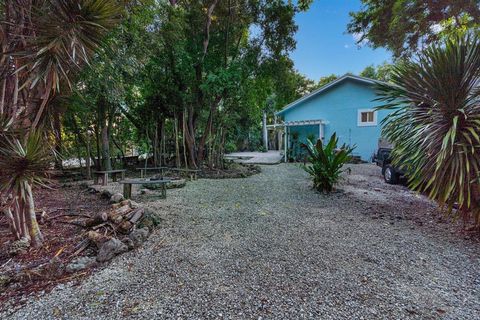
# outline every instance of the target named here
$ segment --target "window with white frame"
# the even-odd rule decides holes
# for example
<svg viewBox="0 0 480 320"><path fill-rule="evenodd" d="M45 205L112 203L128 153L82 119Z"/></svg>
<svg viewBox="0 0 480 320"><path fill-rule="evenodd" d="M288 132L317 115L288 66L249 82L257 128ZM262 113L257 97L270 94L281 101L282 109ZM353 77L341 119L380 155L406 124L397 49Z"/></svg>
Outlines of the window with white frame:
<svg viewBox="0 0 480 320"><path fill-rule="evenodd" d="M358 110L358 126L376 126L377 124L377 113L375 110L371 109L362 109Z"/></svg>

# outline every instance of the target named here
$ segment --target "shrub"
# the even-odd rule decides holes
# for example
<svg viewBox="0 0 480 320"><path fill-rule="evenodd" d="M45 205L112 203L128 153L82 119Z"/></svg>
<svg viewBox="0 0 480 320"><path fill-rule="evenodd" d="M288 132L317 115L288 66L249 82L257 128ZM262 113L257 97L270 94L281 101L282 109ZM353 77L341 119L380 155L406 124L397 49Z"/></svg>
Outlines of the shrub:
<svg viewBox="0 0 480 320"><path fill-rule="evenodd" d="M237 151L237 146L235 142L230 141L225 144L225 153L232 153Z"/></svg>
<svg viewBox="0 0 480 320"><path fill-rule="evenodd" d="M480 44L479 38L467 36L463 37L456 37L434 45L419 54L418 58L401 63L392 70L391 84L382 84L378 86L381 101L386 103L379 108L393 111L384 121L383 135L395 145L392 155L394 164L402 164L407 170L410 188L424 193L447 209L448 213L457 213L467 220L473 217L477 225L480 225L479 173L480 163ZM454 211L453 207L458 207L459 211Z"/></svg>
<svg viewBox="0 0 480 320"><path fill-rule="evenodd" d="M306 149L308 154L308 160L311 164L303 166L304 170L311 175L314 189L321 192L330 192L334 190L334 186L338 181L342 172L342 168L344 164L351 160L351 154L355 147L349 147L344 144L338 150L338 139L335 132L331 137L328 143L325 146L320 138L314 145L311 140L307 140L307 144L302 144L302 147Z"/></svg>

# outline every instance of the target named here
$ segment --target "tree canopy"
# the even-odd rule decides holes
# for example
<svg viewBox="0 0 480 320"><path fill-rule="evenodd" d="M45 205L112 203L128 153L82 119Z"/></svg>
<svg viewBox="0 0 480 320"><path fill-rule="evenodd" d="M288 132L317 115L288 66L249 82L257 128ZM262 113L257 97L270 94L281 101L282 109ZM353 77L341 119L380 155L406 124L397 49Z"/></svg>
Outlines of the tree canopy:
<svg viewBox="0 0 480 320"><path fill-rule="evenodd" d="M350 13L351 20L347 27L348 32L355 35L358 44L366 44L375 48L384 47L388 49L397 57L403 57L408 56L427 45L443 38L473 30L478 31L480 20L480 0L458 0L454 1L448 0L427 1L413 0L362 0L362 6L359 11Z"/></svg>

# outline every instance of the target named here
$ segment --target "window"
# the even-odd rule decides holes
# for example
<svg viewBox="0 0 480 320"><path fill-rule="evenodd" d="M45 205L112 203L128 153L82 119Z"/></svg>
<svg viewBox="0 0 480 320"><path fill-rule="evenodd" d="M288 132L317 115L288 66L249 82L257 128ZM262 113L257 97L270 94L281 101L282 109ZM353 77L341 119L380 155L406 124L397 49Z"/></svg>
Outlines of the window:
<svg viewBox="0 0 480 320"><path fill-rule="evenodd" d="M372 109L361 109L359 110L358 111L358 126L376 126L377 124L377 113Z"/></svg>

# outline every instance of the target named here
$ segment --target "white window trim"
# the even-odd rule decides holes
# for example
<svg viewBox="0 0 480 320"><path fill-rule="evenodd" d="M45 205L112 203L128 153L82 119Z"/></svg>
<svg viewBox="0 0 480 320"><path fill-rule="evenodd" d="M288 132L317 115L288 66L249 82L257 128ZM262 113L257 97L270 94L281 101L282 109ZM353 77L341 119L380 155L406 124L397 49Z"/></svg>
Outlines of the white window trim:
<svg viewBox="0 0 480 320"><path fill-rule="evenodd" d="M359 127L372 126L377 126L377 111L376 111L373 109L358 109L357 118L357 124ZM372 122L362 122L361 119L361 114L366 112L373 112L373 116L374 118Z"/></svg>

